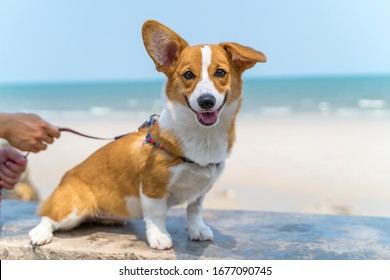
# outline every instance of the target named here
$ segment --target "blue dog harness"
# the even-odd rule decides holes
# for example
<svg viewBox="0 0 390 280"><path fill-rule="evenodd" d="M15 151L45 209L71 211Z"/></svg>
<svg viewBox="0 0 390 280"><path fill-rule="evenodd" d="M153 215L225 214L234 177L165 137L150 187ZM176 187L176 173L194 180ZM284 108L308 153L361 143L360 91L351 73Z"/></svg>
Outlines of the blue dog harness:
<svg viewBox="0 0 390 280"><path fill-rule="evenodd" d="M155 114L150 117L149 121L144 123L145 124L141 126L141 128L146 127L148 127L148 131L144 143L143 141L143 145L148 144L150 144L157 148L161 149L162 150L168 154L181 159L185 162L190 163L196 163L190 159L186 157L177 156L172 153L162 146L157 142L153 140L153 138L151 134L151 130L154 124L158 121L159 115Z"/></svg>

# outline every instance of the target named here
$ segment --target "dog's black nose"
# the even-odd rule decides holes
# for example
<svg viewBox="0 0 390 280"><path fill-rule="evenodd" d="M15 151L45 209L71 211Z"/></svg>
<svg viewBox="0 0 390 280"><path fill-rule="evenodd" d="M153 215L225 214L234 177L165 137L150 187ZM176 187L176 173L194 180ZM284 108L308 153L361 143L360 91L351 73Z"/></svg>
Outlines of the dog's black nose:
<svg viewBox="0 0 390 280"><path fill-rule="evenodd" d="M202 94L198 99L197 101L200 108L207 110L212 108L214 107L216 103L216 99L212 94L206 93L207 94Z"/></svg>

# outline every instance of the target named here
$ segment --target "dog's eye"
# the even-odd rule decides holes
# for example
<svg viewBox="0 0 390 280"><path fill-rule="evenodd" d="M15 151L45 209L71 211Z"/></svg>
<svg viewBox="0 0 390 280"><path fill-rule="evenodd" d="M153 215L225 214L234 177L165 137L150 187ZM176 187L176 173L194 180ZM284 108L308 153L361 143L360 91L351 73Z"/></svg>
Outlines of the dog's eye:
<svg viewBox="0 0 390 280"><path fill-rule="evenodd" d="M216 70L215 75L216 77L221 78L225 77L226 75L226 71L220 68Z"/></svg>
<svg viewBox="0 0 390 280"><path fill-rule="evenodd" d="M195 75L190 71L186 71L183 75L184 79L189 80L194 79L195 77Z"/></svg>

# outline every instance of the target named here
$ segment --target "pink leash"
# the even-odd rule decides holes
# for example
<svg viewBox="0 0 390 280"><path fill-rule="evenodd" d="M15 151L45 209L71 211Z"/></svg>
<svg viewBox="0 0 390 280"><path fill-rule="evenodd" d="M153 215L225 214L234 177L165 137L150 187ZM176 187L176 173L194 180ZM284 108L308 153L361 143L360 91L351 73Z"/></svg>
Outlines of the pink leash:
<svg viewBox="0 0 390 280"><path fill-rule="evenodd" d="M101 140L115 140L116 138L117 137L113 138L104 138L100 137L92 136L85 134L79 132L69 128L59 128L59 131L62 132L68 132L84 137L92 139Z"/></svg>

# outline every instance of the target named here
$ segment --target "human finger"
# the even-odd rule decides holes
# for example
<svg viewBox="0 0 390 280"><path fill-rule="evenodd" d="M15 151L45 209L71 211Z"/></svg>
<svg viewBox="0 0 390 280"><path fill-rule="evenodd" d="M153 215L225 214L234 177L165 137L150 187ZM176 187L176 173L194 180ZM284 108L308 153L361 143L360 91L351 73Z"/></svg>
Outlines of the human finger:
<svg viewBox="0 0 390 280"><path fill-rule="evenodd" d="M55 126L51 125L48 125L47 129L46 131L48 135L54 138L59 138L61 134L59 128Z"/></svg>
<svg viewBox="0 0 390 280"><path fill-rule="evenodd" d="M36 143L32 150L32 152L37 153L40 151L48 149L47 148L47 144L41 143L43 142L39 142L37 143Z"/></svg>
<svg viewBox="0 0 390 280"><path fill-rule="evenodd" d="M0 180L0 187L2 188L11 189L14 187L12 186L6 182L1 179Z"/></svg>
<svg viewBox="0 0 390 280"><path fill-rule="evenodd" d="M10 161L12 161L18 164L22 164L20 165L26 164L27 161L22 154L21 154L14 149L10 148L4 148L4 155L5 155L7 160Z"/></svg>
<svg viewBox="0 0 390 280"><path fill-rule="evenodd" d="M54 141L53 137L47 134L42 137L42 141L43 141L49 144L52 144Z"/></svg>
<svg viewBox="0 0 390 280"><path fill-rule="evenodd" d="M12 178L16 178L17 177L19 173L17 172L15 172L9 168L4 164L1 164L0 167L0 171L4 176Z"/></svg>
<svg viewBox="0 0 390 280"><path fill-rule="evenodd" d="M0 186L3 188L7 189L11 189L15 186L13 185L12 185L5 181L1 180L0 181Z"/></svg>
<svg viewBox="0 0 390 280"><path fill-rule="evenodd" d="M6 163L5 161L5 166L12 171L17 173L21 173L25 171L26 167L26 164L17 164L13 162L9 161L7 161ZM27 164L27 161L26 162Z"/></svg>
<svg viewBox="0 0 390 280"><path fill-rule="evenodd" d="M17 178L13 178L6 176L1 172L0 171L1 185L1 186L5 188L12 189L17 182L19 181L20 177L20 176L15 177Z"/></svg>

